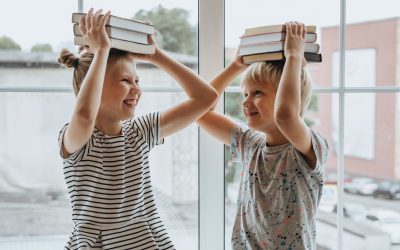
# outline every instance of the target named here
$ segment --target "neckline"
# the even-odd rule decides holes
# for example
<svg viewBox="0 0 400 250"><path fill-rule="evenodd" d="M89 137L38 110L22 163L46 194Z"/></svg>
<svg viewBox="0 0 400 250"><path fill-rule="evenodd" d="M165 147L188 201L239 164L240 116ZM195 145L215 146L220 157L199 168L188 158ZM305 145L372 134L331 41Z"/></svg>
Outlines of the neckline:
<svg viewBox="0 0 400 250"><path fill-rule="evenodd" d="M268 146L266 142L266 140L264 137L262 144L263 142L263 151L269 154L271 154L279 152L288 147L291 145L290 142L285 143L280 145L272 146Z"/></svg>
<svg viewBox="0 0 400 250"><path fill-rule="evenodd" d="M125 136L124 127L125 126L122 126L121 131L119 135L108 135L99 130L98 128L94 127L94 133L102 137L107 138L116 138L123 137Z"/></svg>

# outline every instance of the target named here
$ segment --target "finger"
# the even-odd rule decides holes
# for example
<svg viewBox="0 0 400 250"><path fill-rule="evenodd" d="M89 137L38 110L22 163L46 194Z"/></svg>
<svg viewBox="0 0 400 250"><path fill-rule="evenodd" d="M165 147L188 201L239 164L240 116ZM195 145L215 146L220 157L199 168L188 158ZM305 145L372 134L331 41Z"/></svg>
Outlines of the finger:
<svg viewBox="0 0 400 250"><path fill-rule="evenodd" d="M111 14L111 11L110 10L106 12L104 16L101 17L100 22L100 26L103 27L105 26Z"/></svg>
<svg viewBox="0 0 400 250"><path fill-rule="evenodd" d="M86 31L90 30L91 28L91 19L93 12L93 8L91 8L88 12L86 16L86 21L85 19L86 27Z"/></svg>
<svg viewBox="0 0 400 250"><path fill-rule="evenodd" d="M297 35L297 32L298 28L295 22L291 21L293 22L290 22L291 27L292 31L292 35Z"/></svg>
<svg viewBox="0 0 400 250"><path fill-rule="evenodd" d="M91 26L94 28L98 28L98 23L97 21L101 12L102 12L102 9L100 9L96 11L93 16L91 20Z"/></svg>
<svg viewBox="0 0 400 250"><path fill-rule="evenodd" d="M99 26L101 18L103 15L102 14L103 10L102 9L98 10L100 11L96 17L96 21L95 19L97 25L100 27L102 26Z"/></svg>
<svg viewBox="0 0 400 250"><path fill-rule="evenodd" d="M296 27L296 35L301 36L301 34L304 32L300 29L302 29L302 27L300 23L296 21L295 20L294 24Z"/></svg>
<svg viewBox="0 0 400 250"><path fill-rule="evenodd" d="M80 19L79 26L79 28L83 36L87 35L86 34L86 28L85 17L82 16Z"/></svg>
<svg viewBox="0 0 400 250"><path fill-rule="evenodd" d="M307 31L306 32L306 28L305 24L302 24L302 38L305 39Z"/></svg>
<svg viewBox="0 0 400 250"><path fill-rule="evenodd" d="M286 27L286 34L287 36L291 36L292 35L291 32L292 32L291 27L289 23L285 23Z"/></svg>
<svg viewBox="0 0 400 250"><path fill-rule="evenodd" d="M154 36L152 35L148 35L148 43L151 44L155 44L154 40Z"/></svg>

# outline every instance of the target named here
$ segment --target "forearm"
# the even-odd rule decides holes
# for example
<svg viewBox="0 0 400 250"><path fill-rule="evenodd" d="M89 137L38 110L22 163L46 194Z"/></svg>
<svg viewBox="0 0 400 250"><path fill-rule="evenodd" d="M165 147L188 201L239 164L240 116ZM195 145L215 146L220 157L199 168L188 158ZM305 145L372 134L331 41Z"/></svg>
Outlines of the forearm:
<svg viewBox="0 0 400 250"><path fill-rule="evenodd" d="M233 62L232 62L220 73L212 79L210 83L217 92L220 97L224 91L238 75L244 71L245 69L244 67Z"/></svg>
<svg viewBox="0 0 400 250"><path fill-rule="evenodd" d="M155 65L162 69L174 78L180 85L188 96L189 98L203 102L208 104L215 101L216 94L214 89L207 84L207 82L200 77L194 72L168 55L162 50L156 50L156 58L153 62Z"/></svg>
<svg viewBox="0 0 400 250"><path fill-rule="evenodd" d="M93 60L89 69L83 81L77 97L76 105L76 109L75 111L76 115L86 120L95 120L100 106L102 92L104 79L109 51L110 50L106 49L95 53Z"/></svg>
<svg viewBox="0 0 400 250"><path fill-rule="evenodd" d="M280 118L284 118L290 115L300 115L301 97L301 79L302 59L301 57L291 56L286 59L284 68L282 74L280 82L279 82L274 106L275 110L275 116Z"/></svg>

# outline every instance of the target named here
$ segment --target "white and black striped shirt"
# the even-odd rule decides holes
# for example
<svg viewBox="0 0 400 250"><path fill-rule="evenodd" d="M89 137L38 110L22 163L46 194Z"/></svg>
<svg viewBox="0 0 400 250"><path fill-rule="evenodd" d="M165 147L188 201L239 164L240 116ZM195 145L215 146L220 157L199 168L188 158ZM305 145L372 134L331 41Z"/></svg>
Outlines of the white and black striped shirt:
<svg viewBox="0 0 400 250"><path fill-rule="evenodd" d="M150 150L156 145L163 143L163 139L159 138L160 116L159 111L123 122L122 134L118 136L108 136L95 128L91 138L81 149L64 159L64 175L72 203L73 219L75 226L71 236L65 248L72 249L175 249L157 212L156 206L153 198L148 157ZM66 124L61 131L59 137L60 148L68 124Z"/></svg>

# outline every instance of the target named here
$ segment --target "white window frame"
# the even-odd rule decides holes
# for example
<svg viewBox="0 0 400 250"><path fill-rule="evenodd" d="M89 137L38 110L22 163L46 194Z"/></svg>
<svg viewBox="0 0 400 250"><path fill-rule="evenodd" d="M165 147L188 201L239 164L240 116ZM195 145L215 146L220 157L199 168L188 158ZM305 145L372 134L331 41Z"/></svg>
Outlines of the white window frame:
<svg viewBox="0 0 400 250"><path fill-rule="evenodd" d="M224 146L199 129L199 237L199 250L220 249L225 249L225 240L224 187ZM225 14L224 0L198 0L199 32L199 73L204 79L209 80L224 68L225 26L224 28ZM340 35L339 48L339 87L313 88L313 93L330 93L339 95L339 130L337 171L338 181L337 244L337 250L343 250L343 209L344 147L344 120L345 94L374 93L400 93L400 87L345 87L345 54L346 0L340 0L340 24L339 31ZM72 92L70 87L20 87L0 86L0 92L52 92L57 93ZM143 88L144 92L181 92L180 88ZM224 98L222 97L217 106L217 111L224 112ZM240 87L229 87L225 93L241 92ZM78 11L84 11L83 0L78 0Z"/></svg>

